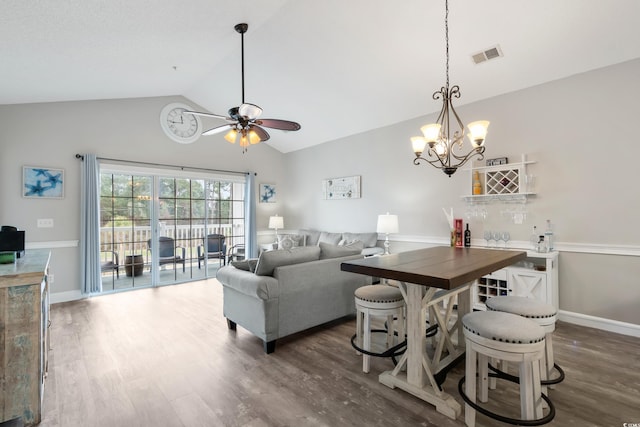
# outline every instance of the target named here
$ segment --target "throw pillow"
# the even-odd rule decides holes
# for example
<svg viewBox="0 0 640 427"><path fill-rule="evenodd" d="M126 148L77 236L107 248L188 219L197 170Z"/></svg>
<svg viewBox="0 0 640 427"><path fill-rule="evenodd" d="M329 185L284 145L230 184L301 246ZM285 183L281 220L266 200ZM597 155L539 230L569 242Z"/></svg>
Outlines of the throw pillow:
<svg viewBox="0 0 640 427"><path fill-rule="evenodd" d="M342 238L342 234L340 233L334 233L324 232L325 231L321 232L318 240L318 244L322 242L322 243L326 243L334 245L338 244Z"/></svg>
<svg viewBox="0 0 640 427"><path fill-rule="evenodd" d="M256 268L257 263L258 259L247 259L249 260L236 261L232 261L230 264L236 268L254 273Z"/></svg>
<svg viewBox="0 0 640 427"><path fill-rule="evenodd" d="M354 241L362 241L365 247L375 247L377 243L378 237L378 232L364 233L354 233L344 232L343 235L343 239L347 242L345 243L350 243Z"/></svg>
<svg viewBox="0 0 640 427"><path fill-rule="evenodd" d="M320 255L320 259L325 259L336 258L353 255L357 255L361 253L364 248L363 242L358 241L350 244L339 246L321 242L319 244L321 251Z"/></svg>
<svg viewBox="0 0 640 427"><path fill-rule="evenodd" d="M318 260L320 256L320 247L300 247L289 250L264 251L260 256L255 270L255 274L261 276L272 276L275 268L286 265L289 265Z"/></svg>
<svg viewBox="0 0 640 427"><path fill-rule="evenodd" d="M299 229L299 234L305 236L305 245L310 246L317 246L319 237L321 232L316 230L306 229L301 229L300 231Z"/></svg>
<svg viewBox="0 0 640 427"><path fill-rule="evenodd" d="M278 235L278 240L277 249L289 249L301 246L305 246L305 237L307 236L296 234L285 234L281 235Z"/></svg>

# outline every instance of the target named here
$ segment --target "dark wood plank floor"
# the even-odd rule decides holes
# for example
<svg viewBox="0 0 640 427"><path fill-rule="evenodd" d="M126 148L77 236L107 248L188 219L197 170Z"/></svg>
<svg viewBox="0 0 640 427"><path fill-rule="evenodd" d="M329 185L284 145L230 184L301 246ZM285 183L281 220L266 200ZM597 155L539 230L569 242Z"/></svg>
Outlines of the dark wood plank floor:
<svg viewBox="0 0 640 427"><path fill-rule="evenodd" d="M45 389L43 426L246 426L253 427L276 426L463 426L463 416L453 421L435 412L433 407L400 390L388 388L377 381L378 373L392 368L391 360L374 358L369 375L361 372L361 360L350 346L349 339L355 328L355 318L343 319L279 341L274 354L263 354L262 342L240 327L236 332L229 331L222 315L221 287L215 279L155 289L146 289L54 305L51 312L52 326L49 375ZM550 426L621 426L625 423L640 423L640 339L558 322L554 339L556 360L566 371L567 379L550 392L558 414ZM495 398L507 412L517 410L517 393L511 386L502 382ZM458 401L457 383L462 374L462 365L451 372L444 386ZM478 426L492 426L498 423L479 414Z"/></svg>

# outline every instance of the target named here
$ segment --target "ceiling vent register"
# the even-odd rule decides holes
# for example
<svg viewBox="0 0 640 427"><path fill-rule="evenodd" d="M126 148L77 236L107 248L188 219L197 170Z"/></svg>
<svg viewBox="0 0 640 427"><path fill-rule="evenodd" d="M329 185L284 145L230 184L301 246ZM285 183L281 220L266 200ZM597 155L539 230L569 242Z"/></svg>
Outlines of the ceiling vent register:
<svg viewBox="0 0 640 427"><path fill-rule="evenodd" d="M472 55L472 59L475 64L479 64L490 60L499 58L504 56L501 49L499 45L494 46L485 50Z"/></svg>

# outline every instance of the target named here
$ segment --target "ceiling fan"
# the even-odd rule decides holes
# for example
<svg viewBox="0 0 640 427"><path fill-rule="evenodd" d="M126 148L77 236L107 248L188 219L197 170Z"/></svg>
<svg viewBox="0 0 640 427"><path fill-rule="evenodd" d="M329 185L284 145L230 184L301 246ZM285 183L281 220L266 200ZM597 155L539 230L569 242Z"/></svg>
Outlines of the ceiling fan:
<svg viewBox="0 0 640 427"><path fill-rule="evenodd" d="M210 129L202 133L203 136L216 134L227 131L224 138L231 143L235 143L240 135L240 145L245 153L249 144L255 144L269 139L271 135L263 128L268 128L289 131L298 131L301 127L299 123L287 120L259 118L263 110L257 105L245 102L244 89L244 34L248 29L248 24L241 23L234 26L236 32L241 34L242 76L242 104L237 107L233 107L228 110L228 116L192 111L185 111L185 113L201 116L226 120L228 123Z"/></svg>

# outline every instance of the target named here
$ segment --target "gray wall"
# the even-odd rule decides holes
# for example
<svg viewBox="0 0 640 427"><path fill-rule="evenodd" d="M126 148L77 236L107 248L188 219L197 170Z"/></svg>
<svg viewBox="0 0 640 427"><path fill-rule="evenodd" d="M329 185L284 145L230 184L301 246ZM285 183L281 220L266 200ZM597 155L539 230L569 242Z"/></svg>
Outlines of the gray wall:
<svg viewBox="0 0 640 427"><path fill-rule="evenodd" d="M236 171L257 171L256 182L284 182L284 155L264 144L253 146L243 155L240 148L216 137L202 137L193 144L183 145L171 141L160 128L159 115L162 108L170 102L183 102L198 107L182 97L151 98L0 106L0 224L16 226L26 231L27 245L53 246L51 268L55 279L51 287L54 302L57 294L78 295L80 290L79 273L79 247L68 247L79 239L80 189L81 162L74 157L76 153L94 153L100 157ZM22 165L63 168L65 172L65 197L59 201L21 198ZM269 215L281 206L277 204L258 204L258 228L266 228ZM54 218L54 228L36 228L37 218ZM216 122L204 122L212 127Z"/></svg>
<svg viewBox="0 0 640 427"><path fill-rule="evenodd" d="M258 205L258 227L263 239L273 237L266 228L269 215L277 213L285 216L285 229L305 227L336 231L375 231L377 215L388 211L400 215L400 233L393 237L391 249L397 251L447 242L448 227L441 208L453 207L457 217L465 216L465 205L459 196L472 193L469 172L460 171L450 178L429 166L413 166L409 137L419 134L419 128L436 117L423 117L284 155L263 144L251 147L247 154L220 139L204 137L192 145L178 145L166 137L159 126L159 112L168 102L189 101L178 97L0 106L0 224L11 224L26 230L28 242L71 242L79 239L79 161L74 158L74 153L93 153L103 157L242 171L257 171L257 183L274 183L278 189L278 203ZM547 217L554 222L560 250L560 308L566 312L640 325L640 312L636 309L640 298L640 229L633 223L640 207L636 167L640 152L635 125L638 112L640 59L457 108L463 120L490 119L487 158L506 156L518 160L523 152L538 162L530 167L537 178L537 196L528 203L529 215L524 225L513 225L500 216L501 205L492 205L487 221L470 220L475 245L485 243L481 238L483 229L510 230L514 246L524 246L533 224L541 227ZM64 200L33 200L20 197L22 165L65 168L66 179ZM54 293L79 292L78 249L72 246L53 249ZM322 179L353 175L362 176L362 198L354 200L322 200ZM54 218L54 229L36 229L37 218ZM464 82L455 82L461 86L464 101Z"/></svg>
<svg viewBox="0 0 640 427"><path fill-rule="evenodd" d="M474 244L483 244L482 235L484 229L511 231L514 246L526 246L533 224L543 228L546 218L555 224L560 257L560 308L565 311L640 325L640 313L637 309L640 298L640 228L636 223L640 205L637 165L640 157L640 146L637 142L640 90L637 79L640 74L640 59L459 107L458 112L464 121L490 119L486 158L503 157L518 161L523 153L537 162L529 168L537 177L537 195L528 204L529 215L523 225L514 225L501 215L502 204L491 205L486 221L470 220ZM377 215L388 211L399 215L400 232L390 248L397 251L446 241L449 228L441 208L454 207L455 217L465 217L466 206L460 196L471 194L470 172L461 170L450 178L428 165L414 166L409 137L419 134L419 127L436 119L431 115L288 154L286 160L290 179L286 188L286 212L291 227L313 226L329 230L375 230ZM322 200L321 183L324 178L362 175L362 198L354 200ZM464 82L454 82L460 84L464 101Z"/></svg>

